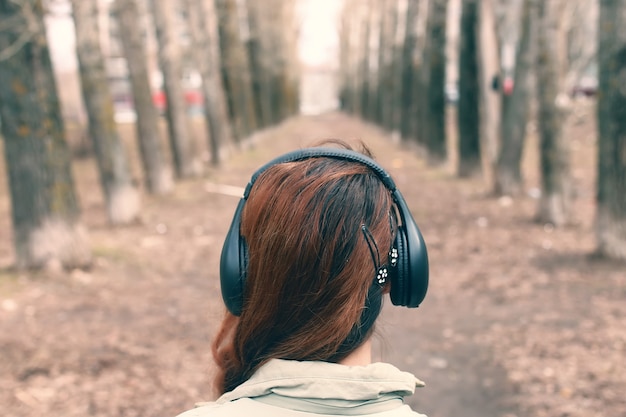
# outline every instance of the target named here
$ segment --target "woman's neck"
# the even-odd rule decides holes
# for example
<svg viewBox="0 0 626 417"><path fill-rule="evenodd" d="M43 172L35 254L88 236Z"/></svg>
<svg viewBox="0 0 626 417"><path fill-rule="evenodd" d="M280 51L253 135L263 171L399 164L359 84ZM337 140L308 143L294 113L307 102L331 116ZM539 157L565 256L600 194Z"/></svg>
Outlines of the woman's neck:
<svg viewBox="0 0 626 417"><path fill-rule="evenodd" d="M350 366L363 366L368 365L372 363L372 350L371 339L367 339L364 343L351 353L342 360L338 362L343 365Z"/></svg>

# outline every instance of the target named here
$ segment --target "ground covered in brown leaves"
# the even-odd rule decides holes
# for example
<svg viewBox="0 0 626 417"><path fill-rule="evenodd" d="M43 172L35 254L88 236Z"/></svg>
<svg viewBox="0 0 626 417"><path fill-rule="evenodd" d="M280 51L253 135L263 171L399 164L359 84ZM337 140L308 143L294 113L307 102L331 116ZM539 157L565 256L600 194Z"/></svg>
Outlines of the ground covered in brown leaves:
<svg viewBox="0 0 626 417"><path fill-rule="evenodd" d="M577 184L576 225L561 230L532 221L537 201L530 196L515 200L491 198L482 179L457 180L446 167L429 167L413 147L396 144L388 134L342 114L294 118L275 128L255 135L249 147L230 156L221 169L211 171L203 178L179 183L172 195L157 197L144 196L142 222L129 227L111 228L106 225L93 160L77 160L75 170L83 211L83 222L89 227L95 258L94 268L87 271L45 271L29 273L11 271L12 254L6 183L2 183L0 261L6 267L0 271L0 405L2 417L172 416L209 397L211 379L209 341L223 313L218 286L218 258L237 198L217 191L215 184L242 187L256 167L274 156L320 138L335 137L361 139L370 144L378 160L394 175L424 233L430 253L432 285L426 301L418 310L398 309L387 303L375 341L376 359L389 361L423 379L428 384L409 400L414 408L433 417L545 417L613 417L626 416L626 265L593 258L594 170L594 131L589 113L573 117L567 131L573 147L574 176ZM529 192L536 186L536 154L532 140L526 155Z"/></svg>

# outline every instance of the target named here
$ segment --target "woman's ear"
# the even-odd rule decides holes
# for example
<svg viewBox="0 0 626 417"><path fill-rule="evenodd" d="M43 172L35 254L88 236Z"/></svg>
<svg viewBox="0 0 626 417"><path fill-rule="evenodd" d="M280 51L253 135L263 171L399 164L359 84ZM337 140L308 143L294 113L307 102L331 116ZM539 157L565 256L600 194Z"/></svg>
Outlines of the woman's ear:
<svg viewBox="0 0 626 417"><path fill-rule="evenodd" d="M391 289L391 284L388 280L383 287L382 289L382 293L385 294L389 294Z"/></svg>

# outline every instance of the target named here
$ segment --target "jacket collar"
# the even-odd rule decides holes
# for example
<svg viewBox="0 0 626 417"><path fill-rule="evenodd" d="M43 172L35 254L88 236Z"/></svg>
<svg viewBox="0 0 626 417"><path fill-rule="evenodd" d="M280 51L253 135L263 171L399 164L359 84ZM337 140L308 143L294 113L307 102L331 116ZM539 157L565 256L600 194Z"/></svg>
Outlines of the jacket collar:
<svg viewBox="0 0 626 417"><path fill-rule="evenodd" d="M329 413L344 410L341 414L364 414L365 409L369 412L379 412L402 405L402 398L413 394L416 387L423 387L424 383L408 372L402 372L392 365L384 363L376 363L365 366L348 366L324 362L307 362L273 359L261 367L250 379L233 390L221 396L216 402L223 403L243 398L247 398L300 411Z"/></svg>

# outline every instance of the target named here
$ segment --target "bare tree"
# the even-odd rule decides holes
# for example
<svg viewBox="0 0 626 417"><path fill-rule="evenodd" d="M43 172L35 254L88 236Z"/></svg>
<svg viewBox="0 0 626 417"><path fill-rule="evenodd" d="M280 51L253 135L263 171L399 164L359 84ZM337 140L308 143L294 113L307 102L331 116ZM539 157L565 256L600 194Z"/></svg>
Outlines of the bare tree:
<svg viewBox="0 0 626 417"><path fill-rule="evenodd" d="M375 21L376 14L375 11L375 4L373 0L367 1L367 11L364 17L364 29L362 33L363 39L362 43L363 51L361 55L360 76L362 81L360 89L360 97L359 101L361 110L360 115L366 119L371 118L374 99L373 98L373 77L372 73L374 50L373 45Z"/></svg>
<svg viewBox="0 0 626 417"><path fill-rule="evenodd" d="M538 121L540 140L540 162L542 191L536 220L563 226L571 221L571 209L573 194L569 158L569 147L563 135L563 126L567 96L564 91L564 66L559 39L562 32L559 25L561 8L560 0L547 0L539 2L538 53L537 65L538 105Z"/></svg>
<svg viewBox="0 0 626 417"><path fill-rule="evenodd" d="M108 84L104 61L99 41L97 0L72 0L73 16L75 25L77 54L79 63L82 92L89 123L89 133L94 147L100 175L100 180L104 193L108 218L112 224L126 224L136 220L139 214L139 195L132 178L127 156L115 123L113 103Z"/></svg>
<svg viewBox="0 0 626 417"><path fill-rule="evenodd" d="M446 106L445 93L446 71L446 59L445 55L447 8L448 0L430 0L428 8L428 14L426 34L426 44L424 52L424 67L423 72L426 89L425 94L427 104L424 109L425 113L423 131L421 132L422 140L427 146L430 161L435 163L442 162L446 157L446 128L445 124Z"/></svg>
<svg viewBox="0 0 626 417"><path fill-rule="evenodd" d="M393 77L392 68L393 52L395 40L395 31L397 28L397 0L379 0L380 18L378 57L376 84L376 105L375 109L374 120L385 127L389 127L389 123L392 103L391 104L392 83L391 78Z"/></svg>
<svg viewBox="0 0 626 417"><path fill-rule="evenodd" d="M395 102L398 98L399 94L399 90L398 86L399 82L397 78L401 51L399 36L403 35L401 26L401 17L399 11L399 0L390 0L385 10L386 19L389 23L389 30L386 36L388 51L384 61L382 82L383 88L381 92L381 125L391 131L395 130Z"/></svg>
<svg viewBox="0 0 626 417"><path fill-rule="evenodd" d="M459 76L458 127L459 132L458 139L459 158L458 175L462 177L467 177L479 172L481 165L480 132L480 90L478 54L478 21L479 5L477 0L462 0L462 7L460 41Z"/></svg>
<svg viewBox="0 0 626 417"><path fill-rule="evenodd" d="M263 14L261 9L266 6L257 1L252 0L248 0L242 5L246 7L249 31L249 38L247 43L248 55L250 66L250 72L256 118L259 127L263 127L271 125L275 119L274 113L275 109L272 108L269 70L267 67L268 62L264 57L265 52L263 42L262 24Z"/></svg>
<svg viewBox="0 0 626 417"><path fill-rule="evenodd" d="M166 116L167 120L170 146L173 158L176 175L180 178L195 176L201 173L202 166L194 146L187 118L187 112L182 81L182 68L181 63L182 55L180 47L180 37L176 27L176 15L179 11L176 0L150 0L157 35L159 64L163 78L163 86L166 98Z"/></svg>
<svg viewBox="0 0 626 417"><path fill-rule="evenodd" d="M377 122L378 112L379 108L378 104L379 84L378 76L380 69L381 31L382 33L384 22L384 16L382 12L382 5L384 4L377 0L372 0L369 5L368 26L368 49L365 56L368 60L368 64L366 69L368 77L367 82L367 91L364 90L364 100L363 104L364 112L364 118L373 122Z"/></svg>
<svg viewBox="0 0 626 417"><path fill-rule="evenodd" d="M284 54L286 65L284 73L283 91L285 106L284 117L288 117L299 113L300 109L300 84L301 72L300 65L298 41L299 26L297 20L296 6L297 2L289 1L283 1L281 9L281 23L278 28L282 28L280 39L282 40L282 53Z"/></svg>
<svg viewBox="0 0 626 417"><path fill-rule="evenodd" d="M257 115L261 114L264 126L279 122L289 116L299 112L300 103L299 88L300 72L297 40L296 1L268 0L261 2L254 0L237 0L238 10L248 17L241 26L245 29L248 22L249 35L243 29L241 37L245 40L249 38L249 70L252 80L254 100L258 108L263 103L263 107L257 110Z"/></svg>
<svg viewBox="0 0 626 417"><path fill-rule="evenodd" d="M480 94L480 126L481 148L484 176L493 189L495 167L499 149L502 108L502 102L500 93L493 85L494 77L501 73L500 53L501 43L497 33L497 25L494 0L479 0L478 47L478 54Z"/></svg>
<svg viewBox="0 0 626 417"><path fill-rule="evenodd" d="M353 86L350 81L355 77L356 72L353 65L355 58L355 43L353 34L358 31L358 22L355 18L354 8L355 4L354 0L345 0L340 14L339 29L339 75L340 79L339 86L339 96L340 108L347 112L354 112L353 92ZM352 13L347 13L349 8Z"/></svg>
<svg viewBox="0 0 626 417"><path fill-rule="evenodd" d="M501 127L501 136L500 149L495 172L494 183L494 194L499 195L510 195L515 196L521 194L523 187L523 181L521 167L522 154L529 114L531 73L533 68L533 57L531 45L535 26L533 22L536 17L536 5L538 0L524 0L521 23L521 32L517 49L514 79L514 89L511 95L503 99L503 115Z"/></svg>
<svg viewBox="0 0 626 417"><path fill-rule="evenodd" d="M360 4L359 30L355 35L355 48L356 48L354 87L354 99L355 113L364 118L367 111L369 93L370 55L371 11L370 1L366 0Z"/></svg>
<svg viewBox="0 0 626 417"><path fill-rule="evenodd" d="M217 46L218 38L216 16L213 7L213 0L185 0L185 8L187 12L192 42L192 57L201 76L205 110L204 111L212 165L218 165L220 161L220 148L230 140L230 120L227 114L226 100L220 76L220 59Z"/></svg>
<svg viewBox="0 0 626 417"><path fill-rule="evenodd" d="M58 262L67 267L85 267L91 259L86 233L79 221L79 209L74 187L69 150L65 141L65 134L43 21L43 8L40 0L27 0L19 2L0 1L0 20L3 24L0 36L0 115L5 157L8 172L17 266L21 268L40 267L50 262Z"/></svg>
<svg viewBox="0 0 626 417"><path fill-rule="evenodd" d="M339 52L341 75L341 89L340 97L342 108L347 111L358 115L362 114L361 97L361 92L364 81L363 69L366 64L364 56L366 49L365 33L367 29L368 20L366 18L369 12L369 5L367 1L351 0L344 1L341 17L340 36L341 43Z"/></svg>
<svg viewBox="0 0 626 417"><path fill-rule="evenodd" d="M564 32L567 67L565 81L565 87L568 92L573 92L580 83L585 75L594 75L592 70L596 57L596 50L597 42L593 42L598 38L598 2L581 0L569 1L563 4L564 10Z"/></svg>
<svg viewBox="0 0 626 417"><path fill-rule="evenodd" d="M136 125L146 183L148 191L152 193L161 194L170 191L173 185L172 174L163 154L158 122L158 113L153 103L148 71L146 63L146 53L142 37L140 18L135 0L116 0L114 10L118 23L124 52L129 72L129 76L133 93L134 107L137 117Z"/></svg>
<svg viewBox="0 0 626 417"><path fill-rule="evenodd" d="M416 95L414 94L415 86L419 82L415 60L417 45L417 20L419 8L419 2L416 0L409 0L407 5L405 22L404 39L402 49L402 73L401 77L402 91L400 100L401 104L401 118L400 127L401 135L406 138L413 135L415 130L413 127L415 118Z"/></svg>
<svg viewBox="0 0 626 417"><path fill-rule="evenodd" d="M626 30L626 0L601 0L600 5L598 54L599 76L599 92L597 112L598 121L599 149L597 187L597 199L596 230L599 254L617 259L626 260Z"/></svg>
<svg viewBox="0 0 626 417"><path fill-rule="evenodd" d="M234 136L238 141L256 129L256 117L254 109L254 102L248 57L241 34L241 9L238 5L236 0L215 0L215 5L218 18L219 40L221 55L221 73L225 89L230 116L233 122Z"/></svg>
<svg viewBox="0 0 626 417"><path fill-rule="evenodd" d="M402 109L401 104L403 85L402 87L403 63L403 52L406 26L407 10L409 1L405 0L395 0L393 3L393 9L395 25L392 32L393 36L393 44L391 56L391 63L389 71L389 95L388 102L389 110L385 121L385 125L389 130L400 133L401 125Z"/></svg>

